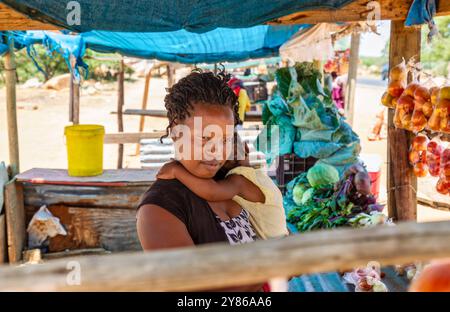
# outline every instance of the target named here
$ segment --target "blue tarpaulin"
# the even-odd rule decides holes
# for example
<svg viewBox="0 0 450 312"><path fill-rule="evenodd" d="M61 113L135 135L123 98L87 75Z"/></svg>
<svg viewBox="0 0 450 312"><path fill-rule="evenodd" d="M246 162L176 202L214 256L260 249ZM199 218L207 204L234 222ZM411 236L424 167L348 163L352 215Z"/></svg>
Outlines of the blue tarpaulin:
<svg viewBox="0 0 450 312"><path fill-rule="evenodd" d="M192 32L206 32L220 27L225 28L245 28L263 24L278 18L300 11L319 9L337 9L355 0L348 0L240 0L112 0L103 1L81 0L74 1L66 0L0 0L6 4L32 18L78 32L85 32L94 30L132 32L156 32L175 31L183 29ZM436 0L415 0L407 16L406 25L415 25L429 23L436 10Z"/></svg>
<svg viewBox="0 0 450 312"><path fill-rule="evenodd" d="M63 27L78 32L85 32L95 30L131 32L156 32L175 31L183 29L193 32L206 32L219 27L228 28L245 28L263 24L274 19L300 11L316 9L336 9L355 0L230 0L95 0L79 0L75 1L63 0L1 0L6 4L32 18Z"/></svg>
<svg viewBox="0 0 450 312"><path fill-rule="evenodd" d="M302 27L308 27L307 25L279 26L272 26L263 25L240 29L233 29L219 28L203 34L192 33L182 30L173 32L153 33L134 33L95 31L74 35L67 35L59 33L42 31L14 32L15 43L28 47L35 43L42 43L52 51L59 51L67 60L71 54L76 58L82 58L86 48L101 52L115 52L128 56L186 63L206 63L242 61L251 58L258 58L278 55L279 47L283 44Z"/></svg>

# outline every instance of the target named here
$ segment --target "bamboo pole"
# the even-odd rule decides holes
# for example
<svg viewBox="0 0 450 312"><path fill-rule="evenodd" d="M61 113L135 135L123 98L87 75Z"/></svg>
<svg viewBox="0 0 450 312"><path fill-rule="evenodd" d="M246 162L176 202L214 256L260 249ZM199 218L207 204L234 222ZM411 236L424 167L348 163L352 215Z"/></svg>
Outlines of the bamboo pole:
<svg viewBox="0 0 450 312"><path fill-rule="evenodd" d="M20 172L19 146L16 99L16 68L14 50L14 39L9 39L9 50L5 57L6 95L7 126L8 130L9 154L9 159L11 168L12 176L14 176Z"/></svg>
<svg viewBox="0 0 450 312"><path fill-rule="evenodd" d="M347 83L346 87L345 108L345 114L348 124L353 127L354 116L355 96L356 87L357 73L359 59L360 37L360 32L353 32L351 36L351 45L350 52L349 67Z"/></svg>
<svg viewBox="0 0 450 312"><path fill-rule="evenodd" d="M145 77L145 82L143 98L142 103L142 110L146 110L147 108L149 91L150 87L151 76L152 72L152 68L150 68L146 74ZM145 127L145 116L140 116L139 131L139 132L143 132ZM138 155L140 150L140 144L136 144L136 153L134 154Z"/></svg>
<svg viewBox="0 0 450 312"><path fill-rule="evenodd" d="M255 284L275 278L291 276L302 274L344 270L366 265L370 261L378 261L382 266L449 257L450 245L445 238L450 236L450 221L444 222L422 223L409 222L392 226L381 226L365 229L338 229L317 231L275 240L258 241L250 244L231 246L225 243L142 253L124 253L102 256L88 256L50 261L39 266L9 267L0 267L0 291L182 291L212 289Z"/></svg>
<svg viewBox="0 0 450 312"><path fill-rule="evenodd" d="M118 124L118 132L120 133L124 131L123 120L124 93L124 63L123 58L120 62L118 80L118 106L117 110L118 112L117 116ZM123 164L124 144L119 144L118 147L118 159L117 168L122 170Z"/></svg>
<svg viewBox="0 0 450 312"><path fill-rule="evenodd" d="M388 148L388 173L387 177L388 199L388 206L389 216L397 220L417 220L417 178L415 177L409 164L408 153L412 134L405 130L395 128L393 121L394 113L394 109L389 109L388 114L388 136L387 140ZM404 27L404 21L391 21L391 27L389 64L390 68L400 63L403 58L407 60L414 56L416 60L420 60L421 33L420 28L408 27Z"/></svg>

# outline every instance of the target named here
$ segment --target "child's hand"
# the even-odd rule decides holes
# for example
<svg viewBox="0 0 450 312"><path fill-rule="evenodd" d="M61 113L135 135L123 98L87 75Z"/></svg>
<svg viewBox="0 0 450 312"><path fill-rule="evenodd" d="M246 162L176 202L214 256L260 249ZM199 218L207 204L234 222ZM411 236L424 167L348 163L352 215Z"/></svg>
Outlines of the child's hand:
<svg viewBox="0 0 450 312"><path fill-rule="evenodd" d="M175 179L176 177L176 172L177 168L181 165L176 161L172 161L163 165L157 174L157 179Z"/></svg>

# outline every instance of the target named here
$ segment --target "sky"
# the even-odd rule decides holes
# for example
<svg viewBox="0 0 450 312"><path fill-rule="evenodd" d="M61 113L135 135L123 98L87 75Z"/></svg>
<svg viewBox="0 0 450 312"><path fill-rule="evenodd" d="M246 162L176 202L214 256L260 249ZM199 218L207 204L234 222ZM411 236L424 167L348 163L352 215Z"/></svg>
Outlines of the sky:
<svg viewBox="0 0 450 312"><path fill-rule="evenodd" d="M360 56L381 56L381 51L385 46L386 42L389 38L390 32L390 21L380 21L378 24L378 29L379 35L372 33L365 33L361 35L360 48Z"/></svg>

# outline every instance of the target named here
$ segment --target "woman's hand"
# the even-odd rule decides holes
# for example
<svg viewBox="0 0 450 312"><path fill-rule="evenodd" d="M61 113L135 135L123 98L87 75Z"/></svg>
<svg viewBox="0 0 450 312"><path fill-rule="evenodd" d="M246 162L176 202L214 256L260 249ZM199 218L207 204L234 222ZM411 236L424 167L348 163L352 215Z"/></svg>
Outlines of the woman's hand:
<svg viewBox="0 0 450 312"><path fill-rule="evenodd" d="M179 166L182 166L176 161L172 161L163 165L157 174L157 179L176 179L176 172L179 168Z"/></svg>

